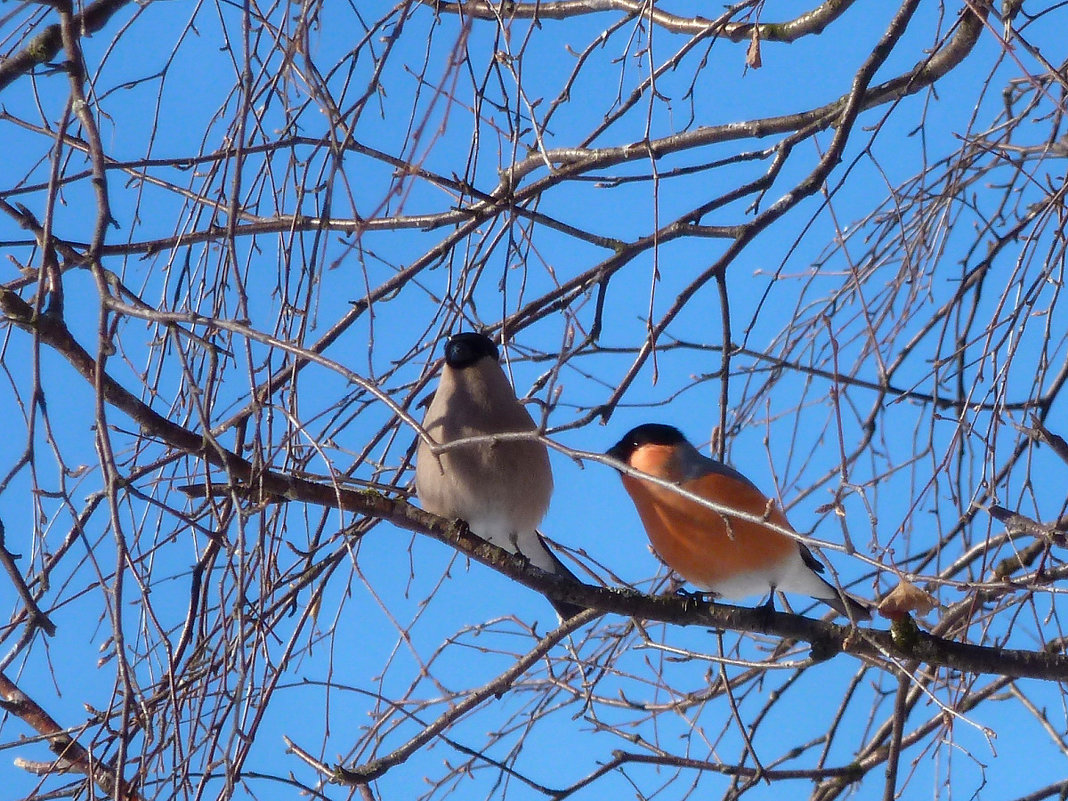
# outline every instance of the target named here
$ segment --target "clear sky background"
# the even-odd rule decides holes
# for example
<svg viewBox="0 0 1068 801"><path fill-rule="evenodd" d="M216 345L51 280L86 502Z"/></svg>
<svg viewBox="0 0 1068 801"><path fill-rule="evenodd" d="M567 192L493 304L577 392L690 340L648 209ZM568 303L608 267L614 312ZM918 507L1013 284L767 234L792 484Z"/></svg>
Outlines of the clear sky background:
<svg viewBox="0 0 1068 801"><path fill-rule="evenodd" d="M351 124L357 143L490 193L504 168L544 148L610 148L743 120L801 112L843 96L897 9L891 4L857 3L821 35L762 45L760 69L745 68L746 42L701 41L618 121L610 117L650 72L679 52L689 37L606 13L495 25L411 3L402 28L385 2L265 8L154 1L124 8L83 44L108 171L113 218L102 265L150 307L217 317L307 348L390 279L433 252L456 228L418 220L456 207L457 197L364 151L331 158L327 134ZM1063 222L1044 212L1010 238L1012 222L1063 190L1064 151L1034 153L1060 125L1065 87L1035 79L1046 61L1062 65L1068 9L1049 2L1017 18L1023 37L1007 52L996 15L963 65L928 90L864 113L828 185L762 233L728 268L734 358L726 411L728 461L781 501L796 528L830 544L822 556L856 594L873 599L914 570L944 606L967 598L970 587L932 579L969 548L1002 530L985 516L953 535L970 503L996 501L1045 521L1064 513L1066 465L1038 446L1015 458L1029 414L1018 405L1049 392L1066 360ZM518 393L552 405L546 431L561 446L599 454L639 422L672 422L705 450L721 416L721 306L714 282L698 288L603 426L591 413L623 382L648 331L730 244L723 236L683 236L631 257L605 290L600 340L560 365L555 355L590 331L599 303L595 285L569 296L566 307L534 319L516 312L612 256L612 240L631 244L706 200L765 173L779 135L733 140L591 170L548 190L521 215L487 219L399 290L380 298L324 352L419 417L444 334L514 319L518 332L504 353ZM556 622L544 598L429 538L378 524L347 553L339 532L353 517L294 504L257 511L225 533L231 547L208 579L210 603L227 608L246 569L254 589L295 579L300 551L329 546L342 554L309 616L310 590L255 641L233 640L246 665L202 694L205 711L230 692L234 713L211 723L229 755L244 747L237 731L257 727L237 789L195 771L179 782L154 762L158 797L289 798L288 776L332 799L349 797L286 751L284 736L325 761L361 762L399 746L464 692L496 677ZM620 749L739 764L744 747L726 698L706 696L723 651L761 662L778 641L650 623L646 640L629 621L610 615L557 647L504 696L487 703L374 785L377 798L544 798L543 793L486 761L434 788L474 748L546 787L568 787ZM944 725L905 750L898 786L906 798L1015 798L1065 777L1066 703L1056 683L1022 680L974 711L953 711L989 681L945 673L910 718L906 732L946 709ZM4 330L0 408L12 427L0 449L6 474L31 442L36 461L13 476L0 498L7 545L25 571L59 548L85 498L101 488L92 388L48 348L38 354L50 423L25 433L35 349L25 332ZM4 670L62 723L76 727L113 702L117 671L104 591L118 559L107 513L97 512L41 602L60 631L20 652ZM254 435L273 467L407 485L411 428L391 425L394 413L329 366L311 365L254 418ZM204 466L184 459L147 474L115 510L147 584L125 583L126 650L141 690L160 686L187 612L192 568L208 542L182 515L197 507L171 489ZM843 766L889 712L898 678L844 655L797 673L801 646L739 691L740 718L751 723L773 690L785 693L753 736L766 766L811 768L851 681L864 699L845 711L826 763ZM160 413L200 432L196 388L209 398L212 426L246 406L250 389L288 362L284 347L238 335L209 334L230 352L211 386L197 385L206 355L181 337L188 374L165 327L129 317L120 323L108 371ZM588 568L584 580L660 592L670 585L613 470L553 452L556 492L543 529ZM0 91L0 197L43 218L55 131L69 93L67 76L43 67ZM1033 649L1060 635L1061 592L1053 584L969 628L971 641ZM573 798L722 797L730 779L707 772L637 767L609 773ZM801 140L767 194L723 204L700 219L705 226L740 225L771 206L813 168L835 131ZM96 205L83 153L66 149L52 230L74 244L91 239ZM924 1L875 82L907 71L954 32L961 6ZM0 774L12 798L32 795L39 782L10 760L49 758L44 745L19 745L29 728L11 716L0 720ZM80 268L65 273L66 323L93 354L99 309L92 275ZM6 213L0 219L6 285L41 258L29 235ZM107 419L127 467L148 465L166 449L138 439L130 418L111 410ZM4 55L20 50L30 25L53 21L49 9L19 6L0 19ZM995 264L959 310L926 327L997 242ZM378 221L359 233L268 222L292 214ZM235 190L246 233L174 246L172 237L226 225ZM813 785L806 780L753 787L746 798L805 797ZM1003 136L1004 86L1014 86L1028 123ZM997 142L979 173L956 158L964 142ZM236 81L248 51L249 112L238 127ZM807 3L764 3L761 21L795 18ZM1011 544L952 578L983 581ZM241 141L247 149L238 187L233 159L201 158ZM874 391L881 367L899 358L889 395ZM683 1L666 10L684 17L721 10ZM1054 402L1046 425L1065 436L1063 402ZM923 396L967 398L967 409L938 408ZM854 795L882 797L881 768ZM197 705L180 708L181 732L196 730ZM933 189L918 200L905 192L921 174ZM21 609L14 587L0 582L0 598ZM875 407L880 415L870 443L863 423ZM541 143L529 132L531 116L547 124ZM805 599L789 598L794 610L823 615ZM381 62L378 88L365 102L362 93ZM13 648L21 629L10 627L1 653ZM520 187L551 175L540 165ZM561 95L586 48L589 60Z"/></svg>

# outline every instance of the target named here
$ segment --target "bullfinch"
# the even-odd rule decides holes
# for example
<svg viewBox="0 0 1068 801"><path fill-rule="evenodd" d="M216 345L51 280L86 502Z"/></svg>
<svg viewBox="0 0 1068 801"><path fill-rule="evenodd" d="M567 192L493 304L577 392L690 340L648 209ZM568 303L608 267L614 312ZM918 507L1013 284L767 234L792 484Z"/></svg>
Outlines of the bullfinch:
<svg viewBox="0 0 1068 801"><path fill-rule="evenodd" d="M533 438L478 442L435 454L423 439L418 444L415 483L418 497L424 509L445 518L465 520L474 534L514 554L519 554L541 570L578 582L576 578L546 546L537 528L548 508L554 485L546 445ZM480 333L466 332L451 337L445 345L445 362L439 383L422 424L425 431L440 446L463 438L538 430L534 420L517 398L499 362L499 352L493 341ZM563 620L584 610L578 605L549 600Z"/></svg>
<svg viewBox="0 0 1068 801"><path fill-rule="evenodd" d="M819 575L825 568L804 544L768 526L710 509L666 487L621 472L622 483L633 500L654 549L670 568L703 591L733 599L770 592L769 609L776 590L800 593L814 597L854 620L870 620L869 605L837 589ZM663 479L718 505L766 520L771 524L793 532L783 512L744 475L720 462L704 456L673 426L646 423L631 430L606 453L635 470Z"/></svg>

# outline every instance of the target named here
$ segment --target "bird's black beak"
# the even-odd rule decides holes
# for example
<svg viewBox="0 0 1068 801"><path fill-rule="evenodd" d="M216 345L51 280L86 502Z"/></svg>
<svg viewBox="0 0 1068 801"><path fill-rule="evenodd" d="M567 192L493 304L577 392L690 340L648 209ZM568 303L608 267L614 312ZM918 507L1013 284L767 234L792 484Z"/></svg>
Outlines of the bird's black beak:
<svg viewBox="0 0 1068 801"><path fill-rule="evenodd" d="M604 452L605 454L622 463L626 463L627 459L625 442L622 440Z"/></svg>

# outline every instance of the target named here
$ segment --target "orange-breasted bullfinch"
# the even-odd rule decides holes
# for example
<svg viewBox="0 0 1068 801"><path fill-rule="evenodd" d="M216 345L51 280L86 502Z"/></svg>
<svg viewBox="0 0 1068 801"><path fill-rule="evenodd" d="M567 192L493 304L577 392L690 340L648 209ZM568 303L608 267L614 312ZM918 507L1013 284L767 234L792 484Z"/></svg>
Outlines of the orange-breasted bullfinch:
<svg viewBox="0 0 1068 801"><path fill-rule="evenodd" d="M510 552L521 555L539 569L577 582L576 578L546 546L537 529L548 508L554 485L546 445L533 438L478 442L435 454L423 439L418 445L415 485L423 509L443 517L465 520L474 534ZM445 345L445 362L437 389L422 424L427 434L441 446L463 438L538 430L535 422L517 398L499 362L499 352L493 341L480 333L466 332L451 337ZM581 606L549 599L563 620L582 612Z"/></svg>
<svg viewBox="0 0 1068 801"><path fill-rule="evenodd" d="M769 608L776 590L800 593L814 597L853 619L871 619L868 605L839 590L819 575L825 568L804 544L762 523L739 518L705 507L669 488L621 472L622 481L636 507L655 551L671 569L702 590L733 599L770 593ZM634 469L670 482L715 504L747 514L793 532L781 509L737 470L701 454L675 427L658 424L644 424L629 431L607 454Z"/></svg>

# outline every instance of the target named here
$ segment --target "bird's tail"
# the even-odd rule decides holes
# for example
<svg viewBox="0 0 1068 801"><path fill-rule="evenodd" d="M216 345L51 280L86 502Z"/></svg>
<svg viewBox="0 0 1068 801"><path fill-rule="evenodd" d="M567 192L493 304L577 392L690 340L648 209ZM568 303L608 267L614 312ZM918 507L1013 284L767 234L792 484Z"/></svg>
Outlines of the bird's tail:
<svg viewBox="0 0 1068 801"><path fill-rule="evenodd" d="M825 569L824 565L818 560L804 544L799 544L801 557L801 562L789 577L789 582L781 582L779 588L805 593L829 605L842 615L855 620L871 620L871 604L839 589L820 575Z"/></svg>
<svg viewBox="0 0 1068 801"><path fill-rule="evenodd" d="M563 579L577 583L582 583L575 574L570 571L545 543L540 533L536 533L542 552L536 555L525 554L532 563L544 570ZM585 611L585 607L580 605L547 597L547 598L563 622Z"/></svg>
<svg viewBox="0 0 1068 801"><path fill-rule="evenodd" d="M829 597L814 597L830 606L842 615L852 619L866 621L871 619L871 605L867 602L848 593L839 590L831 585L826 585L833 591L834 595Z"/></svg>

